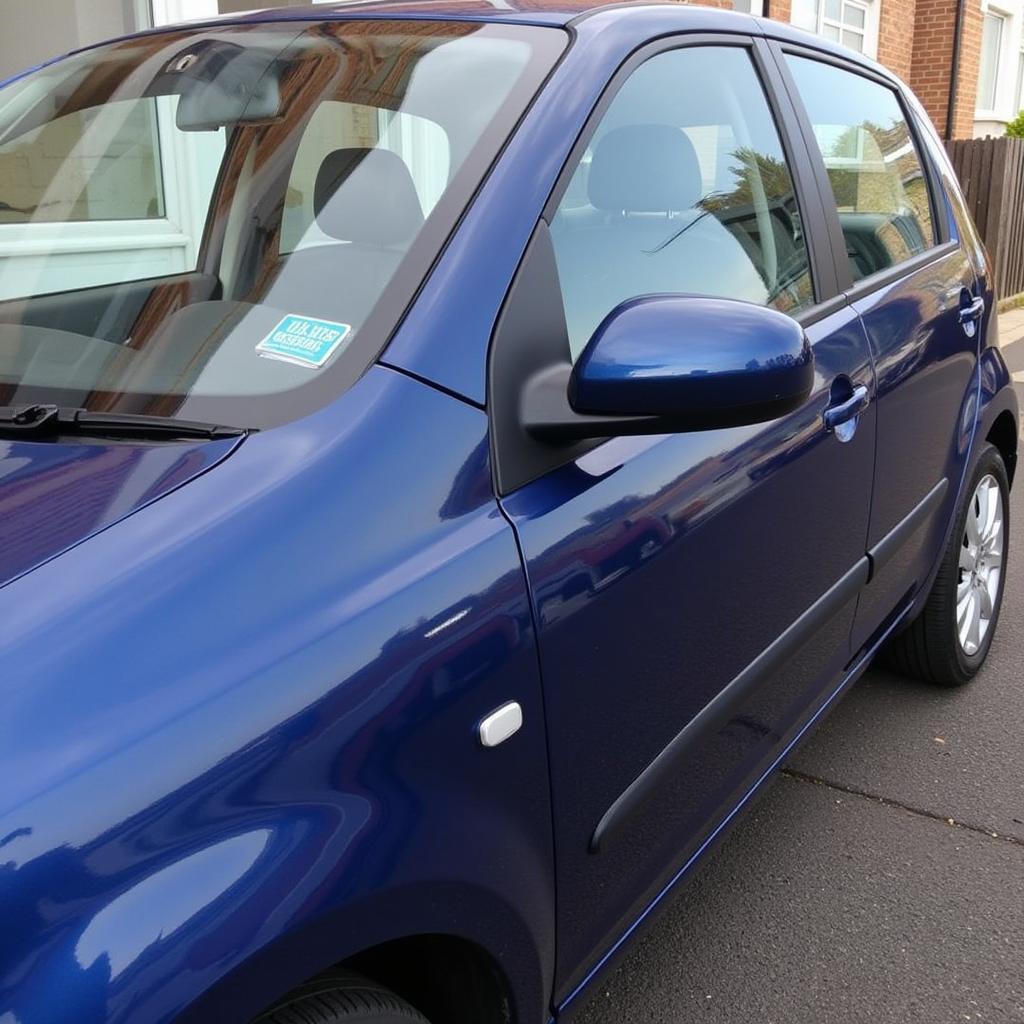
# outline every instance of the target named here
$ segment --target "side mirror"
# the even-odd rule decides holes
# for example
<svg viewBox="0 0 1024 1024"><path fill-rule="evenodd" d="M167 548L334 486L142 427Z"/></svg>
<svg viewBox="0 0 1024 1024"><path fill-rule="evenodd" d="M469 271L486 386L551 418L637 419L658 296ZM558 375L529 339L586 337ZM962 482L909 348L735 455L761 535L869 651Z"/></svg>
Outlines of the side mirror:
<svg viewBox="0 0 1024 1024"><path fill-rule="evenodd" d="M798 409L811 392L814 376L813 353L801 326L788 316L768 308L734 300L682 295L651 295L622 302L601 323L566 378L566 367L553 368L531 383L533 392L524 396L523 420L530 433L553 441L626 434L696 431L765 422ZM557 415L554 390L561 388L562 415Z"/></svg>

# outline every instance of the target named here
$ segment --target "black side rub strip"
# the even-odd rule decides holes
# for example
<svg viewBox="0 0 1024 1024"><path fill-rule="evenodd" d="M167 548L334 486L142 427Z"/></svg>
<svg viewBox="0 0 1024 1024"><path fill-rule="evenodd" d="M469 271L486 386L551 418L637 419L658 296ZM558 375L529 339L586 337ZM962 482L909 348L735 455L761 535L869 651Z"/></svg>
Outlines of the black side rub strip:
<svg viewBox="0 0 1024 1024"><path fill-rule="evenodd" d="M945 495L948 488L948 478L943 478L908 515L867 552L871 565L869 580L874 578L877 573L928 519L938 507Z"/></svg>
<svg viewBox="0 0 1024 1024"><path fill-rule="evenodd" d="M687 724L611 805L598 823L590 840L590 853L596 853L619 830L662 782L676 774L679 766L699 740L723 727L736 713L739 707L764 680L774 672L798 650L810 635L814 633L858 593L869 577L869 560L865 555L805 611L770 645L742 671Z"/></svg>

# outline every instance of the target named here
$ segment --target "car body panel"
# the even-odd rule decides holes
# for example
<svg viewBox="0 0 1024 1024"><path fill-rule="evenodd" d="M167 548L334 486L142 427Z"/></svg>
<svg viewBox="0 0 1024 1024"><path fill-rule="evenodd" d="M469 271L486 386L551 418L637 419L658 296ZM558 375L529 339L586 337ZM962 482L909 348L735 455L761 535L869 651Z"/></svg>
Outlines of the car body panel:
<svg viewBox="0 0 1024 1024"><path fill-rule="evenodd" d="M382 942L431 924L505 952L505 967L517 981L512 1001L524 1020L543 1014L553 960L553 895L545 733L529 603L514 537L491 496L485 414L389 369L374 368L338 402L314 417L248 439L232 460L3 588L0 808L1 1013L22 1021L167 1021L251 957L283 945L277 966L229 990L243 1016L315 971L357 951L374 935ZM484 751L474 732L478 719L509 699L525 709L523 729L498 748ZM287 956L288 939L319 934L299 958Z"/></svg>
<svg viewBox="0 0 1024 1024"><path fill-rule="evenodd" d="M889 613L928 580L944 549L947 527L958 504L977 413L978 354L984 331L960 322L961 313L984 288L975 269L982 264L961 227L945 190L958 187L934 131L892 75L858 61L828 61L897 91L932 197L933 246L916 257L854 282L843 232L827 177L821 189L829 194L824 211L836 257L839 286L860 316L870 342L877 378L878 429L876 466L867 549L872 560L872 579L861 599L852 638L854 650L866 643ZM815 134L787 66L786 53L815 57L792 36L782 33L773 48L807 138Z"/></svg>
<svg viewBox="0 0 1024 1024"><path fill-rule="evenodd" d="M241 441L237 439L185 444L136 444L116 443L72 444L0 440L0 517L3 521L3 543L0 547L0 587L25 572L195 478L231 454Z"/></svg>

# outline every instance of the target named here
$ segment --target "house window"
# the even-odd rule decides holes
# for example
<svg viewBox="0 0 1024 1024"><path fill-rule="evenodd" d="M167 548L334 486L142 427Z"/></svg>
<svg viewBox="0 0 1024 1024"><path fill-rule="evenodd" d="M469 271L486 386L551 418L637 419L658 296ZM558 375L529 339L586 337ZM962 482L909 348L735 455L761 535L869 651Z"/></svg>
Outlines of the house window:
<svg viewBox="0 0 1024 1024"><path fill-rule="evenodd" d="M1024 111L1024 49L1022 49L1018 61L1018 67L1015 100L1016 106L1015 111Z"/></svg>
<svg viewBox="0 0 1024 1024"><path fill-rule="evenodd" d="M734 10L758 16L763 15L763 4L762 0L733 0L732 6Z"/></svg>
<svg viewBox="0 0 1024 1024"><path fill-rule="evenodd" d="M810 31L862 53L873 55L870 28L871 4L862 0L793 0L791 20L795 26Z"/></svg>
<svg viewBox="0 0 1024 1024"><path fill-rule="evenodd" d="M985 13L983 23L982 42L977 103L978 109L991 111L995 109L998 84L1000 56L1002 48L1006 18L1001 15L993 13Z"/></svg>

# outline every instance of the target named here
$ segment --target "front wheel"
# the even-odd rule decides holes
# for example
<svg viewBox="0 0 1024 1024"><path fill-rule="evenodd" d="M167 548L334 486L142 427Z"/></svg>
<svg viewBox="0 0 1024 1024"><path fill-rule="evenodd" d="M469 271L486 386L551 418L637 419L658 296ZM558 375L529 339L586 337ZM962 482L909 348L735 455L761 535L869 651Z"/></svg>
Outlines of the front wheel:
<svg viewBox="0 0 1024 1024"><path fill-rule="evenodd" d="M254 1020L252 1024L352 1024L430 1024L418 1011L394 993L370 980L346 970L335 968L300 986Z"/></svg>
<svg viewBox="0 0 1024 1024"><path fill-rule="evenodd" d="M1009 506L1009 485L1005 465L996 447L984 445L960 506L941 566L923 610L914 622L889 643L889 659L897 670L943 686L960 686L971 680L985 662L998 619L1003 594L1008 546Z"/></svg>

